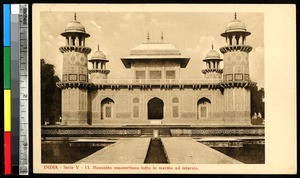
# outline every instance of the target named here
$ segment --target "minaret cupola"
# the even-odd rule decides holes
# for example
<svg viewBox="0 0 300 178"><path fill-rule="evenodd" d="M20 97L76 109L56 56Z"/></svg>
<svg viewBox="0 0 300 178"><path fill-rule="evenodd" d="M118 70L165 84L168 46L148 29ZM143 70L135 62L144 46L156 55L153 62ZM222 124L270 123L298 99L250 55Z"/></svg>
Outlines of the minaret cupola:
<svg viewBox="0 0 300 178"><path fill-rule="evenodd" d="M107 76L110 72L110 70L107 70L106 67L106 63L110 61L106 58L106 57L104 53L100 50L99 46L98 44L98 48L89 60L89 61L92 65L92 69L88 71L91 75L91 79L90 77L91 82L96 83L102 82L99 80L106 79L107 79Z"/></svg>
<svg viewBox="0 0 300 178"><path fill-rule="evenodd" d="M86 34L85 28L78 20L77 22L76 12L74 15L74 20L69 23L66 27L64 32L60 34L66 38L66 46L85 46L85 38L91 37L90 36L87 32Z"/></svg>
<svg viewBox="0 0 300 178"><path fill-rule="evenodd" d="M220 57L219 53L215 50L214 51L214 47L212 44L212 48L208 53L203 61L204 62L206 63L206 68L202 70L202 72L205 76L205 78L210 79L220 79L223 71L224 70L220 69L220 62L223 60Z"/></svg>
<svg viewBox="0 0 300 178"><path fill-rule="evenodd" d="M237 15L235 12L234 19L234 20L230 22L227 26L225 30L226 31L221 34L222 37L225 37L227 45L245 45L246 43L246 37L250 35L251 34L250 32L246 30L246 27L244 23L237 19Z"/></svg>

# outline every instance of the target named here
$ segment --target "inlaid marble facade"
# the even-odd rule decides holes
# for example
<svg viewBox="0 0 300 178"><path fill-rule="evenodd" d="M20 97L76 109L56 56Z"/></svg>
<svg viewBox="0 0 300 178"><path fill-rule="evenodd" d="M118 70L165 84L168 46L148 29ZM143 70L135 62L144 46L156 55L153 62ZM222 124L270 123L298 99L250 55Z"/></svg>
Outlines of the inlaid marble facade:
<svg viewBox="0 0 300 178"><path fill-rule="evenodd" d="M190 58L181 55L181 51L163 40L163 35L160 42L152 42L148 36L147 41L134 48L127 57L120 57L122 62L133 78L122 80L108 78L110 70L106 68L106 63L109 62L104 53L99 49L90 57L91 48L86 47L85 38L90 37L81 23L75 19L68 24L65 30L61 35L66 38L66 45L59 48L63 56L63 72L62 81L56 84L62 89L62 125L94 125L117 124L151 124L155 119L160 124L170 124L174 123L200 125L250 125L250 88L256 85L250 80L248 56L253 47L246 45L246 36L250 35L245 26L240 20L234 19L221 35L225 38L227 45L219 49L224 56L223 60L217 51L212 48L203 61L207 66L203 70L204 78L197 80L180 80L180 71L185 69L189 62ZM220 62L224 63L224 68L220 68ZM93 67L89 70L88 61Z"/></svg>

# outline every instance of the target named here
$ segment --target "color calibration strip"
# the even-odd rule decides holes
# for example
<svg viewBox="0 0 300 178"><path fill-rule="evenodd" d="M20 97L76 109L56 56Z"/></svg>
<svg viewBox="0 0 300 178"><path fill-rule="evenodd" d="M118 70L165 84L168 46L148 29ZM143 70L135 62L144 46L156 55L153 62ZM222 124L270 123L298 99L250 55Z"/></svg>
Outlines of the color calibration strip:
<svg viewBox="0 0 300 178"><path fill-rule="evenodd" d="M29 99L28 86L29 88L28 79L28 4L19 4L19 30L20 34L19 45L19 59L20 61L19 66L20 73L19 77L20 81L20 93L19 97L20 101L20 126L19 124L20 129L19 134L20 134L19 139L19 175L28 175L29 171L29 133L28 122L29 112L28 114Z"/></svg>
<svg viewBox="0 0 300 178"><path fill-rule="evenodd" d="M4 48L3 46L4 62L4 174L6 175L11 174L12 170L12 162L11 157L12 159L11 146L11 8L10 4L4 4L3 7L3 40Z"/></svg>

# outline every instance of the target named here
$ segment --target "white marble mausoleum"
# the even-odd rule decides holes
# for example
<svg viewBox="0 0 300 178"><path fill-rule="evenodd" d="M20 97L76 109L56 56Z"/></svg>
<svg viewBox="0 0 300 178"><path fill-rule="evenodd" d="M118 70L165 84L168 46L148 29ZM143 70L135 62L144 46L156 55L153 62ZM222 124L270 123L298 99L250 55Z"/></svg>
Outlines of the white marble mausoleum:
<svg viewBox="0 0 300 178"><path fill-rule="evenodd" d="M248 57L252 47L246 44L246 39L251 33L246 30L246 25L235 17L221 34L227 45L219 49L223 57L213 47L202 61L207 65L202 71L205 77L198 80L181 79L180 74L189 63L190 57L182 56L180 50L172 44L166 42L162 35L160 41L156 42L151 41L148 34L147 41L134 47L128 56L119 58L132 77L128 79L112 79L108 78L110 71L105 65L110 61L99 48L90 55L91 50L85 42L86 38L90 37L83 25L74 16L74 20L67 25L62 35L66 40L65 46L60 47L60 51L63 55L63 70L62 81L56 84L62 91L62 125L94 125L117 124L127 125L142 124L149 124L154 120L158 120L162 124L225 125L251 125L250 108L250 87L257 85L249 78L249 64ZM224 68L219 68L222 61ZM91 63L92 68L88 68L88 63Z"/></svg>

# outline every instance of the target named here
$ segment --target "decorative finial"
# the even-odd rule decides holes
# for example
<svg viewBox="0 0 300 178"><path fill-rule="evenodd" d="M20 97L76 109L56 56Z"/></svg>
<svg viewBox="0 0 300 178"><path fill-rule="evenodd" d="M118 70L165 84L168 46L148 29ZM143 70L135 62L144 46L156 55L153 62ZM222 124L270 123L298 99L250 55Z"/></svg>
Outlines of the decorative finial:
<svg viewBox="0 0 300 178"><path fill-rule="evenodd" d="M98 45L98 52L99 50L99 43Z"/></svg>
<svg viewBox="0 0 300 178"><path fill-rule="evenodd" d="M234 17L236 21L237 18L237 13L235 11Z"/></svg>
<svg viewBox="0 0 300 178"><path fill-rule="evenodd" d="M147 38L148 42L150 39L150 35L148 30Z"/></svg>
<svg viewBox="0 0 300 178"><path fill-rule="evenodd" d="M212 51L214 47L212 43Z"/></svg>
<svg viewBox="0 0 300 178"><path fill-rule="evenodd" d="M74 19L76 22L76 13L74 13Z"/></svg>
<svg viewBox="0 0 300 178"><path fill-rule="evenodd" d="M161 32L161 39L163 42L164 39L163 32Z"/></svg>

